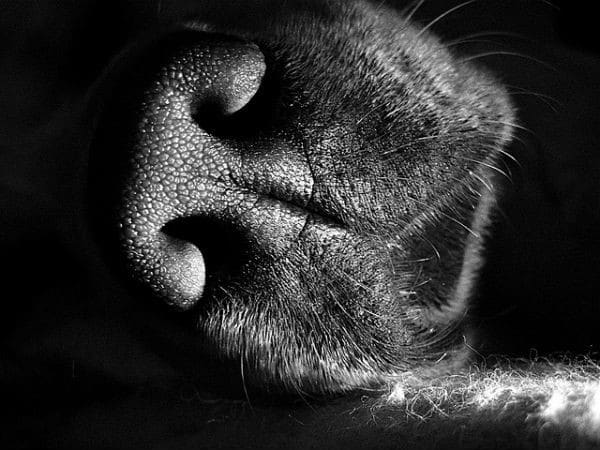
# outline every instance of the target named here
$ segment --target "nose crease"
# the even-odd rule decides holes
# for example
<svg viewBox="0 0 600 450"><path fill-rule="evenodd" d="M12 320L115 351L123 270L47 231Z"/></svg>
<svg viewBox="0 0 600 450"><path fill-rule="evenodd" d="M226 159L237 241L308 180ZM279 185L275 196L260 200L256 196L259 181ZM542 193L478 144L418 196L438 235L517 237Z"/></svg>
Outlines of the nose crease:
<svg viewBox="0 0 600 450"><path fill-rule="evenodd" d="M302 208L306 208L310 202L314 191L314 177L304 148L292 148L277 142L277 150L272 149L276 146L270 145L264 150L245 153L242 157L242 174L240 182L247 189L260 195L268 196L296 206Z"/></svg>

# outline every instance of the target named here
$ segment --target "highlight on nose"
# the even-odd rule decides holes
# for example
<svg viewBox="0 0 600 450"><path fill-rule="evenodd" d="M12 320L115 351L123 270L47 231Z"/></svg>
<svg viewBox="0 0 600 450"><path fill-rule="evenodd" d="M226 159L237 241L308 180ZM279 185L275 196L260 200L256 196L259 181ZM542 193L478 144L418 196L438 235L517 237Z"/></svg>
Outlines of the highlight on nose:
<svg viewBox="0 0 600 450"><path fill-rule="evenodd" d="M201 297L204 289L206 276L204 259L201 250L192 243L159 232L155 242L151 243L156 247L157 257L156 264L163 269L155 277L162 295L169 303L181 309L187 309L193 306Z"/></svg>
<svg viewBox="0 0 600 450"><path fill-rule="evenodd" d="M204 125L217 122L238 112L248 104L258 91L266 68L263 54L256 45L236 38L220 35L197 33L172 40L156 55L148 54L117 95L116 105L105 114L104 135L125 135L125 137L106 137L101 151L110 152L112 156L101 156L106 160L125 160L120 191L116 194L118 230L122 258L129 276L171 306L185 310L195 306L204 295L207 272L211 270L199 243L210 242L213 249L224 236L204 236L202 228L189 237L170 233L169 224L192 217L218 218L226 205L218 180L226 178L235 159L232 151ZM130 94L127 89L138 90L138 95Z"/></svg>

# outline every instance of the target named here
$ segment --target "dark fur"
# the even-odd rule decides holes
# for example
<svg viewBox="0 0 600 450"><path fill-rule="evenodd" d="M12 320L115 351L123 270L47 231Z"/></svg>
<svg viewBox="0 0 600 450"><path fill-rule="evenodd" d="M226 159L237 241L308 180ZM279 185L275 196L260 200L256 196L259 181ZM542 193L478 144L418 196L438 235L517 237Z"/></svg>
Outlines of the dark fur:
<svg viewBox="0 0 600 450"><path fill-rule="evenodd" d="M153 45L167 55L143 57L122 90L117 90L104 113L91 151L92 197L90 208L105 229L118 228L128 271L168 303L197 303L199 338L210 353L244 367L247 383L310 392L334 392L377 385L415 367L423 369L433 360L438 372L444 359L452 361L463 340L460 333L481 263L481 251L491 210L499 191L495 165L509 140L514 117L507 95L492 77L450 54L436 39L389 8L361 2L304 2L284 8L269 4L275 11L259 20L236 25L233 17L223 29L203 10L190 28L203 30ZM234 41L219 42L218 32L258 44L268 66L257 101L222 123L213 123L219 110L207 110L199 87L213 75L205 74L227 64L218 53L218 45L240 46ZM193 283L179 266L167 266L172 258L186 258L198 265L193 247L173 257L165 252L190 240L205 253L206 241L225 242L234 236L240 248L223 249L226 268L215 275L210 254L206 261L209 280L204 293L180 293L174 286ZM186 231L172 238L160 231L186 219ZM233 228L229 235L202 226L204 219ZM107 189L106 182L121 166L124 180ZM287 216L277 202L292 206L291 213L306 217ZM182 81L177 75L195 70Z"/></svg>

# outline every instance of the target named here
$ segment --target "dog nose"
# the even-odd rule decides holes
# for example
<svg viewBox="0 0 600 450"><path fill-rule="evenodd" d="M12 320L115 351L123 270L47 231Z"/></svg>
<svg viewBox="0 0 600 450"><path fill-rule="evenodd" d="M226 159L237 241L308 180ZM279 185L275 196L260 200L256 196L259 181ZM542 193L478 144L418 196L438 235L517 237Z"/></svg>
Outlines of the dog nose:
<svg viewBox="0 0 600 450"><path fill-rule="evenodd" d="M104 156L105 175L116 159L125 160L119 173L123 174L116 200L120 253L124 258L127 272L145 288L149 287L154 294L176 308L184 310L191 308L202 298L206 282L206 255L198 242L212 242L216 236L198 236L198 233L219 230L218 226L196 227L194 239L179 231L190 226L178 227L177 222L191 218L215 218L227 207L227 202L222 200L232 166L237 157L234 150L209 131L212 125L234 116L249 103L259 90L266 67L263 53L255 44L240 39L216 34L195 33L172 39L155 54L146 54L117 93L111 107L103 114L106 118L103 125L104 145L101 151L111 152L115 158ZM223 252L231 248L231 241L224 237ZM231 120L232 128L239 121ZM206 246L214 250L217 245Z"/></svg>

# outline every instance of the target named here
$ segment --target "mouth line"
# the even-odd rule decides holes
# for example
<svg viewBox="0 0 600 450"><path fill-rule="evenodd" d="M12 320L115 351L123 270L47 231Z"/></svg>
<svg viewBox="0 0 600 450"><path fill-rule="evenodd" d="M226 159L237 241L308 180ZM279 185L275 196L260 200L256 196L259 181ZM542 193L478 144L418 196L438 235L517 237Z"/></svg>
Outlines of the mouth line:
<svg viewBox="0 0 600 450"><path fill-rule="evenodd" d="M252 198L254 199L253 205L250 209L260 206L265 207L269 209L273 208L282 209L292 216L299 217L303 220L310 219L329 228L348 230L348 224L337 215L333 214L323 208L316 208L307 204L301 204L289 199L294 197L293 195L287 196L281 196L268 192L263 192L244 187L239 187L241 193L245 200Z"/></svg>
<svg viewBox="0 0 600 450"><path fill-rule="evenodd" d="M301 203L294 200L295 198L302 199L302 194L292 193L288 195L279 195L272 192L277 189L257 189L235 179L231 179L232 183L224 182L223 180L213 181L214 185L219 185L227 189L234 188L243 198L242 202L250 199L254 200L254 207L262 203L264 206L283 209L292 215L312 218L316 222L335 229L342 229L346 231L349 229L349 224L340 217L340 214L335 214L335 208L320 208L309 199Z"/></svg>
<svg viewBox="0 0 600 450"><path fill-rule="evenodd" d="M317 209L310 207L307 205L298 205L297 203L271 195L264 196L261 196L262 198L282 206L290 211L299 212L310 220L311 218L314 222L319 223L331 228L347 230L347 224L342 221L338 216L328 213L321 209Z"/></svg>

